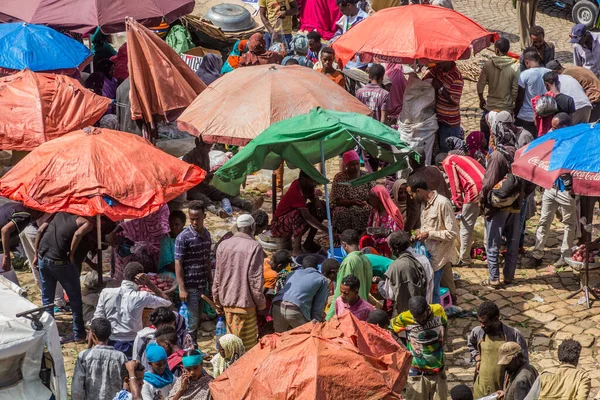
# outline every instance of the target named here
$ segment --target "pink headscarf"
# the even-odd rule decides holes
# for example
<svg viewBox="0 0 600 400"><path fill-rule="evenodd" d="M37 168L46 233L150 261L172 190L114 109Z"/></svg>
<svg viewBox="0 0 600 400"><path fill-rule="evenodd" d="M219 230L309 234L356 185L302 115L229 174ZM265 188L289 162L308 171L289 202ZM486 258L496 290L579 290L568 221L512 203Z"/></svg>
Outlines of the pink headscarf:
<svg viewBox="0 0 600 400"><path fill-rule="evenodd" d="M360 161L360 158L358 154L355 150L351 150L346 152L343 154L343 165L345 166L351 162L356 161Z"/></svg>
<svg viewBox="0 0 600 400"><path fill-rule="evenodd" d="M402 109L404 92L407 85L407 80L404 74L402 64L388 63L385 67L385 75L391 80L392 84L389 95L390 107L389 115L394 116L399 115Z"/></svg>
<svg viewBox="0 0 600 400"><path fill-rule="evenodd" d="M400 211L396 205L393 201L389 193L385 187L381 185L376 185L371 189L371 193L377 196L382 203L386 211L392 218L398 226L400 230L404 230L404 223L402 215Z"/></svg>

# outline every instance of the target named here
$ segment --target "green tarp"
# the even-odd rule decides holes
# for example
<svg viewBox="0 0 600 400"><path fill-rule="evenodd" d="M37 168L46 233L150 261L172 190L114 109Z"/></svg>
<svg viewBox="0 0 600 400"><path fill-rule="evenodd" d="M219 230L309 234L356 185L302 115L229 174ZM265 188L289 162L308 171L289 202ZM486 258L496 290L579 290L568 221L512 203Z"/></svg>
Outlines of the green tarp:
<svg viewBox="0 0 600 400"><path fill-rule="evenodd" d="M284 160L290 168L299 168L321 184L329 182L312 165L321 162L321 142L323 147L324 159L332 158L354 148L357 144L370 154L380 159L391 163L388 167L352 182L353 185L361 184L394 173L406 166L406 156L411 150L406 143L401 140L398 132L368 116L358 114L326 110L316 108L307 113L273 124L249 143L215 173L222 181L227 182L237 179L263 169L276 170ZM396 147L394 152L380 148L382 144ZM413 157L419 157L414 152Z"/></svg>

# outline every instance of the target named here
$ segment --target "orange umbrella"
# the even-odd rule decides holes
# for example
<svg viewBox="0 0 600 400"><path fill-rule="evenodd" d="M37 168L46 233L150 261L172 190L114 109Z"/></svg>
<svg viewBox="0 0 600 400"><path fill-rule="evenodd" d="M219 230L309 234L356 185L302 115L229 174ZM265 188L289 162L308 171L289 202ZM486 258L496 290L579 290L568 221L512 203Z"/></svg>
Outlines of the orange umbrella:
<svg viewBox="0 0 600 400"><path fill-rule="evenodd" d="M82 216L104 215L115 221L130 218L140 218L158 210L161 206L201 182L207 174L203 170L169 155L153 146L143 138L129 133L97 128L84 128L40 145L22 160L0 179L0 195L22 203L27 207L50 213L67 212Z"/></svg>
<svg viewBox="0 0 600 400"><path fill-rule="evenodd" d="M37 73L29 70L25 70L0 79L0 114L2 118L0 125L0 149L30 151L45 142L59 137L67 133L93 124L99 120L109 107L111 100L97 95L85 88L77 81L67 76L48 73Z"/></svg>
<svg viewBox="0 0 600 400"><path fill-rule="evenodd" d="M308 113L312 108L319 107L330 110L352 112L367 115L371 112L366 106L325 75L306 67L298 66L263 65L239 68L214 81L204 92L200 94L178 119L178 126L196 136L201 137L207 142L214 142L237 145L245 145L274 123L302 114Z"/></svg>
<svg viewBox="0 0 600 400"><path fill-rule="evenodd" d="M333 43L336 54L344 65L358 54L363 62L369 62L375 58L394 63L411 63L417 59L423 62L454 61L467 58L488 47L491 41L499 38L496 33L490 32L471 19L453 10L437 6L417 4L406 6L388 8L377 12L352 28Z"/></svg>
<svg viewBox="0 0 600 400"><path fill-rule="evenodd" d="M215 400L235 400L290 399L301 400L384 399L402 399L401 393L406 381L412 358L410 353L393 340L390 333L378 327L356 319L351 313L347 312L339 318L333 318L325 323L308 323L285 333L270 335L262 338L259 343L227 369L217 379L210 383L211 394Z"/></svg>
<svg viewBox="0 0 600 400"><path fill-rule="evenodd" d="M130 92L131 112L133 120L142 119L154 128L153 115L163 116L167 121L175 120L181 111L190 105L197 95L207 87L171 47L154 33L129 17L126 21L126 30L128 50L128 65L131 87Z"/></svg>

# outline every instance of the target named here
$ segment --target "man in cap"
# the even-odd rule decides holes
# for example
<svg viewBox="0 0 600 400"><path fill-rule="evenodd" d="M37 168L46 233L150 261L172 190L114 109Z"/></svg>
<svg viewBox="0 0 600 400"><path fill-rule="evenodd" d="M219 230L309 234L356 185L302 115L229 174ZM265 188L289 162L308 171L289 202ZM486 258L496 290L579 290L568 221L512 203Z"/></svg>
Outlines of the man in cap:
<svg viewBox="0 0 600 400"><path fill-rule="evenodd" d="M499 355L498 365L505 367L505 378L502 392L504 400L519 400L524 399L529 392L538 375L537 371L525 358L521 346L515 342L506 342L500 346L498 351Z"/></svg>
<svg viewBox="0 0 600 400"><path fill-rule="evenodd" d="M221 243L216 254L216 266L213 281L212 290L213 298L219 314L225 316L227 332L235 335L242 339L246 351L256 345L258 338L257 311L263 311L266 307L265 298L263 293L264 279L263 271L264 267L264 253L262 247L254 240L255 222L250 213L239 216L236 223L238 232L229 239Z"/></svg>
<svg viewBox="0 0 600 400"><path fill-rule="evenodd" d="M572 29L570 36L570 43L574 44L573 49L573 61L574 65L584 67L592 71L598 77L600 73L600 34L589 32L584 24L577 24Z"/></svg>

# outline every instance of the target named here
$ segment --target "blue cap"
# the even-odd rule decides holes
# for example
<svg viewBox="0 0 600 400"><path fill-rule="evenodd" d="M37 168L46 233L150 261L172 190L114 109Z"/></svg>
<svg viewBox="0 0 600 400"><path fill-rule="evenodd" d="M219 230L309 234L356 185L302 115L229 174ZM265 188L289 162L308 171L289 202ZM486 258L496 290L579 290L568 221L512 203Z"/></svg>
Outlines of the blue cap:
<svg viewBox="0 0 600 400"><path fill-rule="evenodd" d="M572 28L570 36L570 43L579 43L582 37L586 34L587 30L584 24L577 24Z"/></svg>

